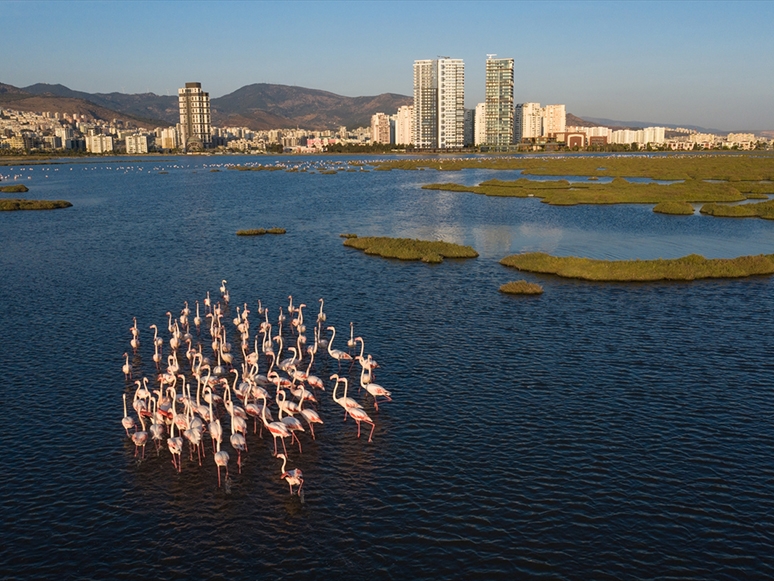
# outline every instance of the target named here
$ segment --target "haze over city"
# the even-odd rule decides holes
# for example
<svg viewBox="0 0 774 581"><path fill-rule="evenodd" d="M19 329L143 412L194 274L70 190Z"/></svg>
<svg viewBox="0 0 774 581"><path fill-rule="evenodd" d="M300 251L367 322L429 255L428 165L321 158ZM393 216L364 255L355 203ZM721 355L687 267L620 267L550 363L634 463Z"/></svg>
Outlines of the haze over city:
<svg viewBox="0 0 774 581"><path fill-rule="evenodd" d="M474 107L484 96L484 60L488 52L515 59L514 96L516 102L561 102L579 116L733 129L773 129L774 123L772 66L774 62L774 41L770 33L774 4L758 2L611 3L607 2L419 2L283 2L183 3L117 2L3 2L4 17L15 26L7 28L0 82L22 87L37 83L59 83L80 91L173 94L184 80L197 79L217 98L249 83L274 83L303 86L351 96L387 93L412 94L412 61L444 55L465 60L465 106Z"/></svg>

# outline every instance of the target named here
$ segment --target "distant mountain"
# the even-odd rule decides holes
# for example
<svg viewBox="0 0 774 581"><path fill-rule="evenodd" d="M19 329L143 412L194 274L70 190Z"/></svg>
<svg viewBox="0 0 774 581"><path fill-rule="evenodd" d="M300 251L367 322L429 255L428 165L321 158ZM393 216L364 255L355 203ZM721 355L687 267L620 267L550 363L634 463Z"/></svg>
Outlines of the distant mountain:
<svg viewBox="0 0 774 581"><path fill-rule="evenodd" d="M121 119L139 126L152 127L170 125L166 121L144 115L135 115L98 104L88 99L76 95L83 95L90 97L89 93L78 93L60 85L48 85L55 88L63 95L58 95L51 91L36 94L10 85L0 83L0 107L24 111L42 112L44 111L63 114L67 113L83 115L87 118L104 120Z"/></svg>
<svg viewBox="0 0 774 581"><path fill-rule="evenodd" d="M376 112L395 113L400 106L413 103L413 98L399 94L387 93L375 96L355 97L346 97L325 91L294 86L260 83L245 86L227 95L211 100L214 124L232 124L230 119L240 118L251 121L244 124L256 130L282 127L297 126L313 129L334 128L340 125L352 127L369 125L371 116Z"/></svg>
<svg viewBox="0 0 774 581"><path fill-rule="evenodd" d="M36 95L51 95L86 100L105 108L121 112L126 115L144 119L162 120L174 125L179 121L178 100L177 96L160 96L153 93L135 94L127 94L115 92L106 94L100 93L89 93L73 90L61 84L54 85L41 83L22 88L22 91Z"/></svg>
<svg viewBox="0 0 774 581"><path fill-rule="evenodd" d="M398 107L413 103L413 97L390 93L375 96L347 97L325 91L294 86L260 83L245 86L227 95L211 99L213 124L220 126L244 126L257 130L294 127L313 129L335 128L341 125L352 127L369 125L371 116L377 112L394 113ZM178 96L162 96L151 93L136 94L112 93L89 93L73 90L61 84L38 83L21 89L12 87L15 91L42 97L54 97L78 99L136 118L160 120L173 124L179 121ZM3 94L2 87L11 85L0 85L0 99Z"/></svg>

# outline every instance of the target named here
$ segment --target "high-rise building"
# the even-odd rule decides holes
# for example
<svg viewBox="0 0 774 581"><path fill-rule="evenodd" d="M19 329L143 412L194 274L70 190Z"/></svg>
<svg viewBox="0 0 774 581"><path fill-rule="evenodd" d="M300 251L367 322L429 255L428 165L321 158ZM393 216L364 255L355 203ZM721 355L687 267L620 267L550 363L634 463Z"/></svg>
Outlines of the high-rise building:
<svg viewBox="0 0 774 581"><path fill-rule="evenodd" d="M507 146L513 142L513 119L514 115L513 100L514 74L514 58L493 58L497 55L488 55L486 63L485 92L486 144L492 146Z"/></svg>
<svg viewBox="0 0 774 581"><path fill-rule="evenodd" d="M464 109L464 142L465 148L474 144L475 113L475 109Z"/></svg>
<svg viewBox="0 0 774 581"><path fill-rule="evenodd" d="M475 109L474 120L474 145L482 145L486 143L486 103L478 103Z"/></svg>
<svg viewBox="0 0 774 581"><path fill-rule="evenodd" d="M388 144L391 142L390 137L390 118L384 113L379 112L373 115L371 119L371 143L377 143Z"/></svg>
<svg viewBox="0 0 774 581"><path fill-rule="evenodd" d="M515 106L514 125L514 142L519 143L523 141L537 138L542 136L543 132L543 123L542 110L539 103L522 103Z"/></svg>
<svg viewBox="0 0 774 581"><path fill-rule="evenodd" d="M418 60L414 62L414 122L413 137L414 145L419 148L460 148L464 146L464 62L460 59L444 58L430 60Z"/></svg>
<svg viewBox="0 0 774 581"><path fill-rule="evenodd" d="M564 133L566 130L566 113L564 104L560 104L556 105L546 105L543 109L542 115L543 119L543 130L542 135L545 137L553 137L558 133Z"/></svg>
<svg viewBox="0 0 774 581"><path fill-rule="evenodd" d="M110 136L93 134L93 135L86 135L86 150L91 153L111 153L114 149L113 138Z"/></svg>
<svg viewBox="0 0 774 581"><path fill-rule="evenodd" d="M185 83L185 87L178 90L181 134L182 146L189 150L208 148L211 144L211 115L209 94L201 90L201 82Z"/></svg>
<svg viewBox="0 0 774 581"><path fill-rule="evenodd" d="M397 111L395 123L395 145L410 145L412 142L413 110L413 106L401 106Z"/></svg>

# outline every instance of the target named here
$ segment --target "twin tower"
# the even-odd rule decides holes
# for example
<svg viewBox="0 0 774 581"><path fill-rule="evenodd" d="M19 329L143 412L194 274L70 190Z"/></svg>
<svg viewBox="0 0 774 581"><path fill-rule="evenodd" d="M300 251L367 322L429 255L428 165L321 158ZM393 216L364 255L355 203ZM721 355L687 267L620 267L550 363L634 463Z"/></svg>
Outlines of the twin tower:
<svg viewBox="0 0 774 581"><path fill-rule="evenodd" d="M413 144L421 149L436 149L461 148L466 145L464 95L464 62L460 59L441 57L431 60L418 60L414 62ZM486 64L485 135L486 144L493 146L507 146L513 142L514 117L513 89L514 85L514 58L499 58L488 54Z"/></svg>

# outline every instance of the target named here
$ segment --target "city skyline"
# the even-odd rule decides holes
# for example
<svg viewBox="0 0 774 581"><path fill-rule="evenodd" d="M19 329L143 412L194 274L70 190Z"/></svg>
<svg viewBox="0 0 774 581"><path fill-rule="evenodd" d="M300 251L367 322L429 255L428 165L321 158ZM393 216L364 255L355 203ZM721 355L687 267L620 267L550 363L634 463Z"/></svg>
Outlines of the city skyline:
<svg viewBox="0 0 774 581"><path fill-rule="evenodd" d="M409 14L404 3L291 2L287 3L93 3L3 2L6 17L17 24L7 34L9 44L0 73L0 81L21 87L39 82L63 84L82 91L175 94L181 79L199 78L214 98L251 83L261 82L303 86L351 96L374 95L386 92L412 95L411 63L449 53L469 64L465 81L465 107L484 101L484 56L489 53L515 58L514 102L564 102L575 115L732 129L774 129L774 81L766 73L772 69L774 41L768 31L774 4L753 2L615 3L584 2L522 3L413 3ZM405 14L389 44L359 40L375 14ZM155 22L175 22L175 30L190 30L190 35L166 35L164 26L150 26ZM119 41L132 33L131 51ZM30 30L35 31L35 43L24 41Z"/></svg>

